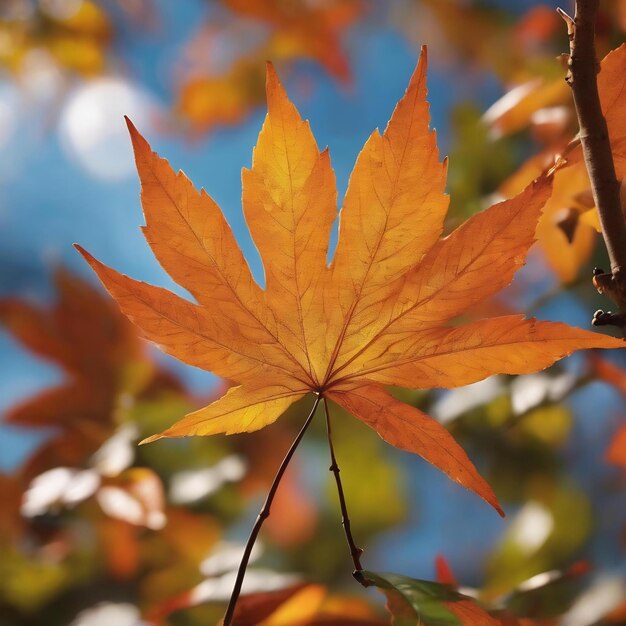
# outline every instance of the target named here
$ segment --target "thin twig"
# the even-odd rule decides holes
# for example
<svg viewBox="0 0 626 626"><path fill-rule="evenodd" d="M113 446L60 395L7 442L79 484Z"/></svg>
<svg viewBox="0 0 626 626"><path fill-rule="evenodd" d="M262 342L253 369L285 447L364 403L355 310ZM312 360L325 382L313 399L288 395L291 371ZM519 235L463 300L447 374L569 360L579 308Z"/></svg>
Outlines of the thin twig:
<svg viewBox="0 0 626 626"><path fill-rule="evenodd" d="M567 25L570 44L569 70L566 79L572 89L580 130L580 138L593 196L598 212L612 272L594 275L594 283L601 293L606 292L618 305L622 311L626 310L626 225L620 199L620 184L617 180L607 125L601 107L597 83L598 64L595 48L595 29L599 0L576 0L576 10L574 18L559 10Z"/></svg>
<svg viewBox="0 0 626 626"><path fill-rule="evenodd" d="M265 520L269 516L272 503L284 473L294 453L301 441L315 414L318 405L321 399L321 395L318 395L307 418L280 465L269 491L265 502L257 518L247 542L238 571L237 576L231 597L223 621L223 626L230 626L232 621L237 601L239 597L250 556L257 537Z"/></svg>
<svg viewBox="0 0 626 626"><path fill-rule="evenodd" d="M353 576L358 582L364 586L369 586L369 581L365 578L360 560L363 550L356 545L352 535L350 522L342 484L340 477L340 469L336 460L332 438L332 432L330 419L330 415L326 399L324 398L323 402L326 419L329 449L331 460L331 464L329 471L333 472L336 482L342 516L342 523L350 552L354 566Z"/></svg>

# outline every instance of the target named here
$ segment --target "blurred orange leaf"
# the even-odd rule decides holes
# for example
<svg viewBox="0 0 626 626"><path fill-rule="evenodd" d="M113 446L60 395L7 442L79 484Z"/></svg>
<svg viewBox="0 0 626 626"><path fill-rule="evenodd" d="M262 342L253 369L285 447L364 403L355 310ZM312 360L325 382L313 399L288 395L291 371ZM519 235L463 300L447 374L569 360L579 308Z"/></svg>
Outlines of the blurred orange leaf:
<svg viewBox="0 0 626 626"><path fill-rule="evenodd" d="M225 73L217 76L211 75L195 76L184 82L179 91L176 107L177 113L188 121L195 130L207 131L218 125L234 125L242 121L254 107L260 105L263 100L263 63L256 60L240 59Z"/></svg>
<svg viewBox="0 0 626 626"><path fill-rule="evenodd" d="M528 126L536 112L542 108L555 106L569 102L571 95L568 85L560 78L554 80L548 79L536 78L515 87L488 109L484 116L485 121L498 136L514 133Z"/></svg>
<svg viewBox="0 0 626 626"><path fill-rule="evenodd" d="M610 361L592 353L588 359L594 372L599 379L613 386L626 397L626 370Z"/></svg>
<svg viewBox="0 0 626 626"><path fill-rule="evenodd" d="M0 473L0 493L2 493L2 501L3 505L0 509L0 545L16 540L21 533L24 524L20 512L20 506L24 486L19 476Z"/></svg>
<svg viewBox="0 0 626 626"><path fill-rule="evenodd" d="M389 622L380 618L370 604L361 599L329 595L327 589L320 585L302 582L278 590L250 593L240 596L233 617L233 626L385 626ZM159 625L169 614L198 604L197 594L192 590L169 599L150 610L147 617Z"/></svg>
<svg viewBox="0 0 626 626"><path fill-rule="evenodd" d="M129 580L136 574L141 562L137 534L137 527L123 520L107 517L101 521L97 528L104 558L106 562L108 571L116 578L120 580Z"/></svg>
<svg viewBox="0 0 626 626"><path fill-rule="evenodd" d="M311 496L302 488L302 484L296 465L291 465L285 473L279 490L272 506L273 515L269 517L265 525L265 529L269 536L275 544L286 548L303 543L312 538L317 528L318 520L318 513Z"/></svg>
<svg viewBox="0 0 626 626"><path fill-rule="evenodd" d="M287 64L301 58L316 60L336 79L346 82L351 78L350 64L341 42L343 33L364 11L363 0L330 0L320 3L312 3L301 0L286 2L275 0L260 2L253 0L220 0L240 20L231 25L228 21L219 26L212 22L202 28L188 47L187 56L200 59L200 67L186 72L190 74L180 85L175 109L179 116L189 124L194 132L207 131L219 125L234 125L246 118L254 108L262 104L264 100L265 59L273 59ZM220 42L222 38L233 40L247 37L236 29L246 25L258 25L259 35L263 33L262 41L251 50L243 50L241 55L225 68L205 68L206 59L219 58ZM256 39L248 35L248 39Z"/></svg>
<svg viewBox="0 0 626 626"><path fill-rule="evenodd" d="M42 391L8 410L4 419L9 423L28 428L55 428L55 435L39 447L21 470L27 480L55 466L78 467L111 436L117 424L124 406L130 404L133 398L153 392L152 385L157 382L160 389L181 390L176 380L155 367L146 355L135 329L111 302L86 281L61 269L54 275L58 299L49 309L15 298L0 299L0 322L21 344L35 355L61 367L67 379L58 386Z"/></svg>
<svg viewBox="0 0 626 626"><path fill-rule="evenodd" d="M224 4L241 15L254 18L272 25L275 30L270 48L273 53L272 58L282 58L288 55L306 56L318 61L332 74L341 79L347 79L350 73L347 60L341 48L338 35L348 25L364 10L362 0L332 0L320 3L312 3L305 0L298 0L286 3L281 0L270 0L263 2L252 0L221 0Z"/></svg>
<svg viewBox="0 0 626 626"><path fill-rule="evenodd" d="M436 579L438 583L449 585L454 587L458 587L458 584L447 560L443 555L438 555L435 561L436 575Z"/></svg>
<svg viewBox="0 0 626 626"><path fill-rule="evenodd" d="M621 426L613 436L611 443L606 452L605 457L608 462L626 469L626 426Z"/></svg>
<svg viewBox="0 0 626 626"><path fill-rule="evenodd" d="M20 426L35 427L55 427L62 430L57 437L59 445L55 452L55 464L76 465L81 454L92 453L108 437L114 425L114 410L119 393L150 375L152 367L142 354L143 350L132 327L102 295L84 281L62 270L56 273L55 282L59 296L54 306L49 311L13 297L0 300L0 321L9 332L28 349L38 356L59 365L65 372L68 380L58 387L44 391L9 410L6 416L7 422ZM130 375L132 371L139 378L134 382ZM64 440L69 443L64 449Z"/></svg>
<svg viewBox="0 0 626 626"><path fill-rule="evenodd" d="M537 237L548 261L562 282L567 283L575 280L580 269L591 257L599 224L590 191L590 185L579 141L575 137L568 145L559 145L556 149L557 166L554 176L554 191L545 208L537 230ZM618 179L626 178L626 100L624 96L626 92L626 43L608 54L602 61L598 81L598 88L602 107L608 127ZM556 148L552 147L528 161L501 187L501 191L507 198L517 193L544 170L553 166ZM564 220L569 216L572 222L564 228Z"/></svg>

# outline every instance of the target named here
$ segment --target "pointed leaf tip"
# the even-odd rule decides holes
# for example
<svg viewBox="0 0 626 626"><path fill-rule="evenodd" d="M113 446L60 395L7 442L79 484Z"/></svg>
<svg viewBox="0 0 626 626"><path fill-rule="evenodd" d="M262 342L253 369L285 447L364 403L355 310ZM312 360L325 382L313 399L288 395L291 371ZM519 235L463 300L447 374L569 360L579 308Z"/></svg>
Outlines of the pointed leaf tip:
<svg viewBox="0 0 626 626"><path fill-rule="evenodd" d="M294 111L299 118L299 115L291 102L276 70L272 62L267 61L266 66L266 94L268 113L272 113L275 115L283 115L285 109Z"/></svg>
<svg viewBox="0 0 626 626"><path fill-rule="evenodd" d="M497 512L500 517L504 519L506 515L498 499L493 490L490 490L490 494L486 495L478 494L488 504Z"/></svg>
<svg viewBox="0 0 626 626"><path fill-rule="evenodd" d="M420 50L420 52L416 66L410 81L408 89L410 89L411 85L424 79L425 77L428 65L428 57L427 46L423 45Z"/></svg>
<svg viewBox="0 0 626 626"><path fill-rule="evenodd" d="M78 243L72 243L73 247L85 258L87 259L92 256Z"/></svg>
<svg viewBox="0 0 626 626"><path fill-rule="evenodd" d="M124 115L124 119L129 133L134 143L134 138L139 135L140 135L136 127L129 117L126 115Z"/></svg>
<svg viewBox="0 0 626 626"><path fill-rule="evenodd" d="M81 255L94 271L105 287L108 291L108 287L103 278L102 272L109 269L99 261L90 253L86 250L79 244L74 244L75 248Z"/></svg>
<svg viewBox="0 0 626 626"><path fill-rule="evenodd" d="M97 264L97 260L86 250L78 243L74 243L73 246L81 255L87 262L90 266L94 267L94 264Z"/></svg>
<svg viewBox="0 0 626 626"><path fill-rule="evenodd" d="M506 516L496 496L488 482L482 477L465 452L449 432L438 422L415 407L394 398L380 385L365 384L348 390L330 390L328 397L344 408L348 412L375 430L382 439L398 448L418 455L445 473L454 481L478 495L496 510L501 517Z"/></svg>
<svg viewBox="0 0 626 626"><path fill-rule="evenodd" d="M163 438L163 434L156 434L143 439L137 444L140 445L145 445L156 441Z"/></svg>
<svg viewBox="0 0 626 626"><path fill-rule="evenodd" d="M459 585L446 558L443 554L437 554L435 558L435 563L436 579L437 583L448 585L454 587L458 587Z"/></svg>
<svg viewBox="0 0 626 626"><path fill-rule="evenodd" d="M149 149L149 144L130 119L126 116L124 116L126 123L133 147L134 152L136 153L141 145Z"/></svg>
<svg viewBox="0 0 626 626"><path fill-rule="evenodd" d="M281 86L280 80L273 64L271 61L266 61L266 90L269 94L270 87Z"/></svg>

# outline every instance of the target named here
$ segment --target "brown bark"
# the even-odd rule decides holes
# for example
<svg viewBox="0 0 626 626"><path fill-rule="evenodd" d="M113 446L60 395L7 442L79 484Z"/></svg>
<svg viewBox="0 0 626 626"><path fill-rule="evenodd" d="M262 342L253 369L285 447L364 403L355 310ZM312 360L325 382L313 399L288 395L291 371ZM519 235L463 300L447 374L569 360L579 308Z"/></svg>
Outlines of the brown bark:
<svg viewBox="0 0 626 626"><path fill-rule="evenodd" d="M614 324L624 328L626 305L626 226L620 200L620 184L617 180L606 121L602 112L597 85L598 62L595 49L595 28L599 0L576 0L576 13L573 19L563 11L558 10L567 23L570 42L569 69L566 80L572 89L580 130L580 138L594 200L598 211L611 269L610 273L594 271L594 284L600 293L607 293L619 307L621 315L597 311L594 317L594 325Z"/></svg>

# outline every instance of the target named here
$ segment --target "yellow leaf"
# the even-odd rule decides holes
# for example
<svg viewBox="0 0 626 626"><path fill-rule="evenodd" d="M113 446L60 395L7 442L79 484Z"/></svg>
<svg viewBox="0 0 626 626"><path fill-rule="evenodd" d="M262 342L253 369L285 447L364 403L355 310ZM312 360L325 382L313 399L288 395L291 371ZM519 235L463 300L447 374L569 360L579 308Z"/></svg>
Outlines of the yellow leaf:
<svg viewBox="0 0 626 626"><path fill-rule="evenodd" d="M570 89L562 78L548 80L543 78L536 78L516 86L509 91L486 111L483 118L497 137L508 135L519 131L528 125L537 111L546 107L552 107L566 103L571 99Z"/></svg>
<svg viewBox="0 0 626 626"><path fill-rule="evenodd" d="M601 227L597 210L595 207L582 212L580 216L580 222L592 228L597 232L601 232Z"/></svg>
<svg viewBox="0 0 626 626"><path fill-rule="evenodd" d="M268 618L260 623L259 626L293 626L299 624L303 626L310 620L315 617L326 595L326 589L320 585L308 585L288 599Z"/></svg>
<svg viewBox="0 0 626 626"><path fill-rule="evenodd" d="M145 439L145 443L165 437L187 436L192 435L232 434L242 432L252 432L272 423L292 404L305 394L308 390L293 391L288 388L274 385L256 388L243 386L230 388L224 396L206 407L191 413L161 434Z"/></svg>
<svg viewBox="0 0 626 626"><path fill-rule="evenodd" d="M440 164L434 131L429 130L428 104L426 100L426 55L424 50L404 96L398 104L383 135L375 131L368 140L358 158L350 179L341 215L338 244L332 267L333 272L331 288L334 297L325 305L334 311L331 328L333 347L327 373L340 361L340 356L360 347L367 335L388 315L407 273L435 243L441 234L449 199L444 193L446 178L446 162Z"/></svg>
<svg viewBox="0 0 626 626"><path fill-rule="evenodd" d="M246 219L263 261L267 286L267 302L276 319L281 343L302 363L310 378L320 382L324 374L323 335L318 332L324 324L323 286L328 281L326 259L331 228L336 216L336 185L327 150L320 154L308 123L302 120L284 91L272 66L268 65L267 93L268 113L253 154L252 169L243 171L243 206ZM292 311L293 315L285 316L284 310Z"/></svg>

